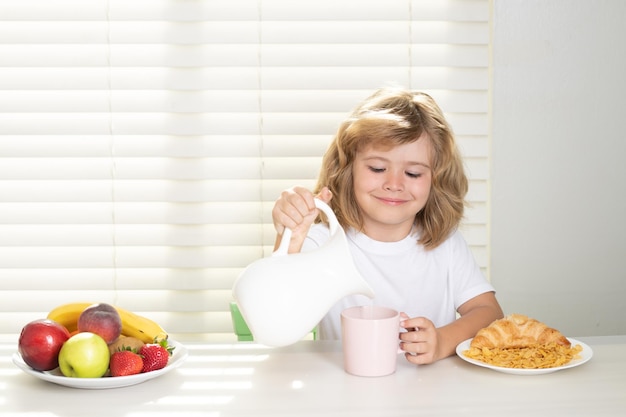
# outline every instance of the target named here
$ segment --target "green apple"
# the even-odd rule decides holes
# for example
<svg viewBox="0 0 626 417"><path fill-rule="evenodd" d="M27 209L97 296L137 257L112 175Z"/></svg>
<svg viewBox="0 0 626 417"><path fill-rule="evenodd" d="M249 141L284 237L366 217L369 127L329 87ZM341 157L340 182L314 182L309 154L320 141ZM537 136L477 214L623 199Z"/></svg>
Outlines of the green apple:
<svg viewBox="0 0 626 417"><path fill-rule="evenodd" d="M61 372L67 377L90 378L98 378L103 376L107 371L109 366L110 354L108 346L102 337L96 334L89 332L82 332L74 335L67 340L61 348L58 359Z"/></svg>

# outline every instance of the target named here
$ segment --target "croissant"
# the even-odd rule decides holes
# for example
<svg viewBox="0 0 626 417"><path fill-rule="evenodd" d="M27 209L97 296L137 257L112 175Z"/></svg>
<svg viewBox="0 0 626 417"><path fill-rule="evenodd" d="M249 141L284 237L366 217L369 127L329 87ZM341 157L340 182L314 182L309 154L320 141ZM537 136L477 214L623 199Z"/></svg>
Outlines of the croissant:
<svg viewBox="0 0 626 417"><path fill-rule="evenodd" d="M567 338L557 330L549 327L544 323L520 314L512 314L501 319L493 321L489 326L479 330L469 346L473 348L521 348L533 345L545 345L553 342L557 344L569 347L571 344Z"/></svg>

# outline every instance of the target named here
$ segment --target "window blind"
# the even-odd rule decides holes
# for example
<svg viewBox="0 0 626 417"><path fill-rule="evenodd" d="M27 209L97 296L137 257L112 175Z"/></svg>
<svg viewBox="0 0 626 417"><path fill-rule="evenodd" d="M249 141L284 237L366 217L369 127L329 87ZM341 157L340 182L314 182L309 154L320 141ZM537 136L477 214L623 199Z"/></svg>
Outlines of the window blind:
<svg viewBox="0 0 626 417"><path fill-rule="evenodd" d="M280 191L295 184L313 187L322 156L339 123L360 100L382 85L395 84L428 92L437 100L453 126L464 155L470 178L469 208L462 229L483 270L488 273L488 169L489 11L489 0L302 0L0 0L0 333L17 333L26 322L41 316L58 304L75 301L98 301L114 303L158 320L174 337L235 341L228 309L233 281L247 264L270 253L274 239L270 210Z"/></svg>

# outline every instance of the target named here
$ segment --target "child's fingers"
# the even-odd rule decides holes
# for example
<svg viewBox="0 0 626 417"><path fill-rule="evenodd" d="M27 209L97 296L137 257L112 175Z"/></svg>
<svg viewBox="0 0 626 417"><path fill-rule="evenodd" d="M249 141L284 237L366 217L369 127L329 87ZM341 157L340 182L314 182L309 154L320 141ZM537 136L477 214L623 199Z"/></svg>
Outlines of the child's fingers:
<svg viewBox="0 0 626 417"><path fill-rule="evenodd" d="M323 201L328 204L332 198L332 193L329 189L329 188L325 186L320 191L317 195L316 198L317 198Z"/></svg>

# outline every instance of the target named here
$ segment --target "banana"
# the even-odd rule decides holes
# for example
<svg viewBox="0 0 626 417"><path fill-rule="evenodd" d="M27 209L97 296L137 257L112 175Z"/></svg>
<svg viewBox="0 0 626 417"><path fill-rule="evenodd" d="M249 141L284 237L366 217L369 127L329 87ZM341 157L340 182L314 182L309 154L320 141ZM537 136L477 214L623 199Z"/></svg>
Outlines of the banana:
<svg viewBox="0 0 626 417"><path fill-rule="evenodd" d="M59 305L50 311L47 316L48 319L55 321L66 327L70 333L77 330L77 324L80 314L89 306L93 304L89 302L76 302L74 303L70 303Z"/></svg>
<svg viewBox="0 0 626 417"><path fill-rule="evenodd" d="M157 323L150 319L127 310L117 306L116 307L122 322L122 334L126 336L131 336L143 341L145 343L152 343L159 342L163 340L167 340L168 336L167 332Z"/></svg>
<svg viewBox="0 0 626 417"><path fill-rule="evenodd" d="M134 337L146 343L152 343L168 339L168 334L159 324L152 320L120 307L114 306L119 313L122 325L121 335ZM88 307L95 303L87 302L75 302L57 306L48 313L47 318L55 321L63 325L71 332L76 331L78 319L81 313Z"/></svg>

